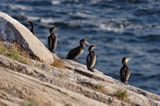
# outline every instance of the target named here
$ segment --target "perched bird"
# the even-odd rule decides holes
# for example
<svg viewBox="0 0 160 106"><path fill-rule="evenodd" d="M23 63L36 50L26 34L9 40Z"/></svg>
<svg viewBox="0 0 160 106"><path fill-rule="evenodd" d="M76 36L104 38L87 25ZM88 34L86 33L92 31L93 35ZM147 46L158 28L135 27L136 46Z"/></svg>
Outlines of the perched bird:
<svg viewBox="0 0 160 106"><path fill-rule="evenodd" d="M30 30L34 36L35 35L36 35L34 28L34 25L32 21L28 21L28 22L30 25L31 26Z"/></svg>
<svg viewBox="0 0 160 106"><path fill-rule="evenodd" d="M89 52L87 56L86 61L87 69L93 72L94 72L94 70L96 62L96 55L94 51L92 50L97 47L95 45L91 45L88 50Z"/></svg>
<svg viewBox="0 0 160 106"><path fill-rule="evenodd" d="M130 72L128 66L127 67L128 62L130 59L126 57L123 57L122 59L122 63L123 65L121 69L120 70L120 78L121 82L126 83L124 84L128 84L128 81L130 76Z"/></svg>
<svg viewBox="0 0 160 106"><path fill-rule="evenodd" d="M66 58L69 59L73 60L77 60L84 51L86 45L88 45L88 43L85 39L81 39L79 43L80 43L80 46L77 47L70 50L69 53L68 53Z"/></svg>
<svg viewBox="0 0 160 106"><path fill-rule="evenodd" d="M54 32L55 26L54 26L50 28L49 31L50 34L48 38L48 48L50 51L55 53L55 50L57 46L57 38Z"/></svg>

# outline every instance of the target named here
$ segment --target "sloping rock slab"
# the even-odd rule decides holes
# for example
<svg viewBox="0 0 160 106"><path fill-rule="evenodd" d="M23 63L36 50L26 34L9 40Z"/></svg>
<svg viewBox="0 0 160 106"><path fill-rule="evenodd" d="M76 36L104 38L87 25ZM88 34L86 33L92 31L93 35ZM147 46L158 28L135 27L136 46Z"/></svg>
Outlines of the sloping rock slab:
<svg viewBox="0 0 160 106"><path fill-rule="evenodd" d="M2 12L0 12L0 40L6 41L12 43L16 42L17 43L26 51L30 54L34 55L35 56L45 63L48 64L49 64L53 63L54 59L58 57L57 56L52 54L44 45L40 40L29 31L26 27L16 20L11 17L7 14Z"/></svg>

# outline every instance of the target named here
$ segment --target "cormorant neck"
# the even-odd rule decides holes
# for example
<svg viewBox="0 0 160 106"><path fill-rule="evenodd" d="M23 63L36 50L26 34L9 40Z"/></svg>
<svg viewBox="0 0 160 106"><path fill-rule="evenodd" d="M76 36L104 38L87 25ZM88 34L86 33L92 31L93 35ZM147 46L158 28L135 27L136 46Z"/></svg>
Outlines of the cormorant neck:
<svg viewBox="0 0 160 106"><path fill-rule="evenodd" d="M33 27L34 29L34 24L32 23L30 23L32 29Z"/></svg>
<svg viewBox="0 0 160 106"><path fill-rule="evenodd" d="M53 32L49 34L52 35L50 36L55 37L55 34Z"/></svg>
<svg viewBox="0 0 160 106"><path fill-rule="evenodd" d="M89 52L95 52L93 50L89 50Z"/></svg>
<svg viewBox="0 0 160 106"><path fill-rule="evenodd" d="M32 32L34 30L34 26L32 26L31 29Z"/></svg>
<svg viewBox="0 0 160 106"><path fill-rule="evenodd" d="M80 43L80 46L83 48L85 48L85 44Z"/></svg>
<svg viewBox="0 0 160 106"><path fill-rule="evenodd" d="M122 65L127 67L127 64L126 63L122 63L124 64Z"/></svg>
<svg viewBox="0 0 160 106"><path fill-rule="evenodd" d="M31 29L33 32L34 28L34 24L33 23L29 24L31 25Z"/></svg>

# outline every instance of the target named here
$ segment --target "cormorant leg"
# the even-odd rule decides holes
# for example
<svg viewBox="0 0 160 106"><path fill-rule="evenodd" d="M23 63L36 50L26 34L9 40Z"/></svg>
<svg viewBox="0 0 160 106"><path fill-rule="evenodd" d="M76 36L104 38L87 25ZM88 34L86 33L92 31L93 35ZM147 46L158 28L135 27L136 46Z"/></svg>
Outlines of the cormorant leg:
<svg viewBox="0 0 160 106"><path fill-rule="evenodd" d="M79 59L75 59L73 60L77 62L78 60Z"/></svg>
<svg viewBox="0 0 160 106"><path fill-rule="evenodd" d="M53 52L54 53L56 53L54 49Z"/></svg>
<svg viewBox="0 0 160 106"><path fill-rule="evenodd" d="M124 82L127 86L128 85L128 81L127 80Z"/></svg>
<svg viewBox="0 0 160 106"><path fill-rule="evenodd" d="M48 48L51 53L53 51L49 48Z"/></svg>
<svg viewBox="0 0 160 106"><path fill-rule="evenodd" d="M92 68L88 69L92 72L94 72L94 69Z"/></svg>

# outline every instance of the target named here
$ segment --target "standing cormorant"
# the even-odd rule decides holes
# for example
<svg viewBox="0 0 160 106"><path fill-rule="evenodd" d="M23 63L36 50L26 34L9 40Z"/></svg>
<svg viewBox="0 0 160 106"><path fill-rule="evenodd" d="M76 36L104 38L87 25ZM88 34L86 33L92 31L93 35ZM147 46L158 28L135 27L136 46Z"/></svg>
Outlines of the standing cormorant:
<svg viewBox="0 0 160 106"><path fill-rule="evenodd" d="M34 36L35 35L36 35L34 28L34 25L32 21L28 21L28 22L30 25L31 26L30 30Z"/></svg>
<svg viewBox="0 0 160 106"><path fill-rule="evenodd" d="M86 61L87 69L93 72L94 72L94 70L96 62L96 55L94 51L92 50L97 47L95 45L91 45L88 50L89 52L87 56Z"/></svg>
<svg viewBox="0 0 160 106"><path fill-rule="evenodd" d="M72 51L71 49L67 55L67 59L76 60L77 60L84 51L85 47L85 45L88 45L88 43L85 39L81 39L79 43L80 43L80 46L77 47L72 49Z"/></svg>
<svg viewBox="0 0 160 106"><path fill-rule="evenodd" d="M55 50L57 46L57 38L54 32L55 27L54 26L50 28L49 31L50 34L48 38L48 48L50 51L55 53Z"/></svg>
<svg viewBox="0 0 160 106"><path fill-rule="evenodd" d="M123 57L122 59L122 63L123 65L121 69L120 70L120 78L121 82L126 83L124 84L128 84L128 81L130 76L130 72L128 66L127 67L128 62L130 59L126 57Z"/></svg>

